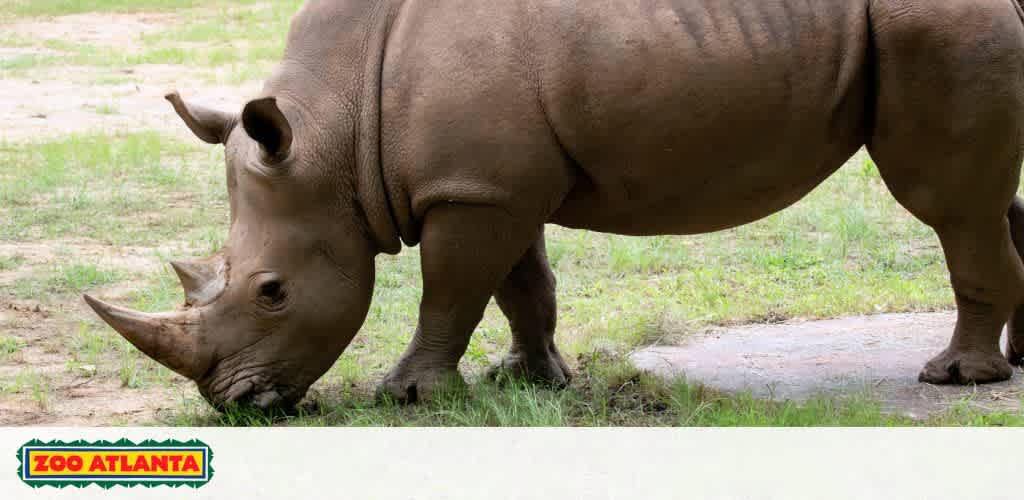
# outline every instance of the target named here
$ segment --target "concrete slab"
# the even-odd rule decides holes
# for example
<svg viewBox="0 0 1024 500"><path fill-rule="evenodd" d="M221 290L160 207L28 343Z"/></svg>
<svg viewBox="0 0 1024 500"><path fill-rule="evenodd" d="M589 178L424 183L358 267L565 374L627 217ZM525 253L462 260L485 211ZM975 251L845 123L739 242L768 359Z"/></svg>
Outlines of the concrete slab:
<svg viewBox="0 0 1024 500"><path fill-rule="evenodd" d="M955 312L913 314L890 314L766 325L750 325L732 328L719 328L687 337L683 344L650 346L632 354L631 359L638 368L671 378L682 376L716 389L729 392L750 391L754 396L779 400L803 400L816 396L869 395L880 400L886 409L915 418L922 418L969 398L968 404L986 410L1019 410L1024 392L1024 373L1019 370L1009 382L966 387L936 386L917 382L918 372L926 361L946 347L955 323Z"/></svg>

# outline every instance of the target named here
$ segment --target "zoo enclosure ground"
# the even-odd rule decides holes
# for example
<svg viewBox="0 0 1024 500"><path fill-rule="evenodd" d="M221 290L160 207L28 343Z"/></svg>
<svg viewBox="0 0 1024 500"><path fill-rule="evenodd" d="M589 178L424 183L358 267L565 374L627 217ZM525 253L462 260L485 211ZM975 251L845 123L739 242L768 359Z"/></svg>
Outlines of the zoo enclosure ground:
<svg viewBox="0 0 1024 500"><path fill-rule="evenodd" d="M923 423L884 413L870 397L797 403L759 400L748 395L722 394L683 382L666 382L638 372L623 360L634 348L656 342L669 343L712 326L872 313L944 310L954 306L937 237L892 201L870 159L862 153L806 199L786 211L748 226L703 237L629 238L549 227L549 255L559 280L559 342L578 375L567 391L552 391L511 381L481 381L479 375L509 347L509 332L501 313L492 303L462 363L472 386L445 393L431 404L409 407L374 402L373 384L399 356L415 324L420 285L417 249L378 259L378 278L372 310L358 338L313 390L297 416L261 416L237 409L214 415L187 382L143 356L91 315L78 298L83 291L144 310L171 309L180 302L180 289L165 261L208 254L222 244L228 223L221 149L200 145L175 118L161 96L170 89L227 109L238 109L279 57L290 17L301 2L153 0L15 0L0 7L0 123L8 124L0 133L0 424L342 425L815 425L1024 424L1022 414L981 410L968 399Z"/></svg>

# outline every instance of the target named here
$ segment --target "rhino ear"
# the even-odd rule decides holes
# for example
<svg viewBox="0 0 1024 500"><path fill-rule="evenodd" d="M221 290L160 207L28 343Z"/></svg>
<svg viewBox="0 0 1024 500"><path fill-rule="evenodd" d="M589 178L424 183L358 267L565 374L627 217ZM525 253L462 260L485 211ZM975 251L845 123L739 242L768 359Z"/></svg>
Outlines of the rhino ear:
<svg viewBox="0 0 1024 500"><path fill-rule="evenodd" d="M220 111L193 104L187 104L176 91L164 96L172 105L177 113L193 133L202 140L211 144L223 144L237 120L233 115Z"/></svg>
<svg viewBox="0 0 1024 500"><path fill-rule="evenodd" d="M242 114L242 123L248 135L260 144L269 161L274 162L284 158L289 152L292 142L292 129L287 119L278 106L274 97L267 97L250 101L245 107Z"/></svg>

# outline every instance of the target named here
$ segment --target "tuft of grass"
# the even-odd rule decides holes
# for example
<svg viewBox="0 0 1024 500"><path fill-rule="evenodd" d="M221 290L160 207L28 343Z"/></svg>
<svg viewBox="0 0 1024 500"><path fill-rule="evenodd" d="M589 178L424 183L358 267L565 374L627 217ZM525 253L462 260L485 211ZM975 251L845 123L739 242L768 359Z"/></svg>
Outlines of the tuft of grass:
<svg viewBox="0 0 1024 500"><path fill-rule="evenodd" d="M130 389L146 388L155 385L168 387L177 376L171 371L147 357L116 333L106 327L97 328L90 322L81 322L76 333L72 338L70 346L72 357L66 365L67 371L74 371L83 365L95 365L106 376L116 375L122 387Z"/></svg>
<svg viewBox="0 0 1024 500"><path fill-rule="evenodd" d="M0 256L0 271L5 271L15 269L21 265L25 262L25 258L22 255L16 254L11 256Z"/></svg>
<svg viewBox="0 0 1024 500"><path fill-rule="evenodd" d="M17 373L12 380L4 381L0 381L0 394L29 394L41 409L45 410L49 408L51 394L51 382L45 375L32 371L25 370Z"/></svg>
<svg viewBox="0 0 1024 500"><path fill-rule="evenodd" d="M45 281L34 277L17 279L8 289L9 294L16 298L21 299L39 300L42 301L48 297Z"/></svg>
<svg viewBox="0 0 1024 500"><path fill-rule="evenodd" d="M43 66L53 65L61 60L59 57L47 54L22 54L12 57L0 59L0 73L22 71Z"/></svg>
<svg viewBox="0 0 1024 500"><path fill-rule="evenodd" d="M129 389L143 389L155 386L160 387L169 387L182 378L170 370L144 355L128 342L119 338L117 375L122 387Z"/></svg>
<svg viewBox="0 0 1024 500"><path fill-rule="evenodd" d="M118 282L125 278L126 274L119 270L101 269L92 264L76 264L60 265L52 270L48 276L37 274L17 280L11 288L12 295L19 298L45 301L50 298L62 297L81 293L91 288L110 284Z"/></svg>
<svg viewBox="0 0 1024 500"><path fill-rule="evenodd" d="M23 348L25 344L22 340L16 337L8 335L0 335L0 361L4 361L9 359Z"/></svg>
<svg viewBox="0 0 1024 500"><path fill-rule="evenodd" d="M111 332L95 329L90 323L80 322L76 333L72 336L70 344L73 359L83 364L99 365L108 355L118 352L120 345L120 337Z"/></svg>
<svg viewBox="0 0 1024 500"><path fill-rule="evenodd" d="M116 105L109 103L105 103L96 105L94 109L97 114L106 115L115 115L120 114L120 112Z"/></svg>
<svg viewBox="0 0 1024 500"><path fill-rule="evenodd" d="M167 11L203 7L213 7L234 4L259 4L262 0L7 0L0 8L0 15L17 16L55 16L75 14L90 12L122 12Z"/></svg>
<svg viewBox="0 0 1024 500"><path fill-rule="evenodd" d="M162 272L148 275L142 286L132 291L128 297L131 307L139 311L152 312L169 311L180 305L183 299L181 286L173 272L166 269Z"/></svg>
<svg viewBox="0 0 1024 500"><path fill-rule="evenodd" d="M49 289L55 293L80 293L94 287L115 283L123 279L124 275L119 271L101 269L91 264L73 264L59 267L49 281Z"/></svg>

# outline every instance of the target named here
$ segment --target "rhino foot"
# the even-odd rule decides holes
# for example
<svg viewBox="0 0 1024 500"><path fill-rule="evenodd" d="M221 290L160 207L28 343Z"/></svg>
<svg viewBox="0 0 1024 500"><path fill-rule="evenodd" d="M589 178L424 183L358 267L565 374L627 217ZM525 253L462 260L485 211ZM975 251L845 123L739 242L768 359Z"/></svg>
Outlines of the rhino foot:
<svg viewBox="0 0 1024 500"><path fill-rule="evenodd" d="M417 368L409 368L400 364L386 375L376 391L377 400L388 399L404 404L411 404L429 400L441 387L460 387L465 385L465 381L457 369L433 367Z"/></svg>
<svg viewBox="0 0 1024 500"><path fill-rule="evenodd" d="M540 352L528 352L523 349L513 347L501 362L490 369L487 376L495 381L502 374L507 374L512 377L545 384L558 388L563 388L568 385L572 377L569 368L553 343L550 347Z"/></svg>
<svg viewBox="0 0 1024 500"><path fill-rule="evenodd" d="M1006 358L999 352L989 353L970 351L955 351L951 349L947 349L927 363L919 375L919 381L934 384L957 384L986 383L1003 381L1011 378L1013 374L1013 368Z"/></svg>

